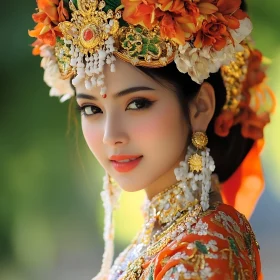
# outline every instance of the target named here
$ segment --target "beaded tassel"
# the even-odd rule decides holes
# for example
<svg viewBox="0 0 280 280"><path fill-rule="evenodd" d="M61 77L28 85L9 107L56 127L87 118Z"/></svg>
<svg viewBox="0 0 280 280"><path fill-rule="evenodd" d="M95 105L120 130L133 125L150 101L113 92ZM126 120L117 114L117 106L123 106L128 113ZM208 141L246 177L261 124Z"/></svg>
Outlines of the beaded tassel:
<svg viewBox="0 0 280 280"><path fill-rule="evenodd" d="M93 54L83 54L80 50L78 46L74 46L72 41L64 39L64 44L70 46L70 51L71 59L70 64L76 71L76 77L72 81L73 86L77 86L80 82L85 81L85 87L88 91L96 87L100 87L101 89L100 94L105 98L107 89L105 85L104 78L104 68L105 64L110 65L110 72L115 72L115 65L114 63L116 60L114 53L116 50L114 46L115 41L113 36L109 36L105 42L103 47ZM105 29L108 34L111 32L111 28L113 27L114 21L110 20L109 24L105 25Z"/></svg>
<svg viewBox="0 0 280 280"><path fill-rule="evenodd" d="M206 211L209 207L209 193L211 186L211 177L212 173L215 169L215 164L213 159L210 155L210 149L205 147L201 147L200 155L198 155L196 150L190 145L188 148L187 154L184 161L180 162L180 167L176 168L174 171L176 178L179 182L179 186L183 188L186 200L192 202L196 199L200 201L203 211ZM190 159L194 159L195 163L200 162L201 166L197 169L193 169L193 167L189 165ZM194 164L194 166L198 167L198 164Z"/></svg>
<svg viewBox="0 0 280 280"><path fill-rule="evenodd" d="M102 263L101 269L97 276L96 276L91 280L103 280L108 279L108 275L113 262L114 250L114 233L113 216L113 212L118 206L118 201L121 193L121 189L115 184L113 182L108 174L106 174L103 179L103 190L101 193L103 204L105 211L105 220L103 238L104 238L105 246Z"/></svg>

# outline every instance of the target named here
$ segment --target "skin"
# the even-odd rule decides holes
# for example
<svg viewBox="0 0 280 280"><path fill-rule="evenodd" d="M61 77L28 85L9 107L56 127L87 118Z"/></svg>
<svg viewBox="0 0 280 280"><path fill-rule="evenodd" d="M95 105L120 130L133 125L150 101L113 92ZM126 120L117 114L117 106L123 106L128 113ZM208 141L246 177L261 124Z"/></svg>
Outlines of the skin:
<svg viewBox="0 0 280 280"><path fill-rule="evenodd" d="M195 131L205 131L214 113L215 107L215 97L213 88L209 84L204 83L196 97L192 102L188 104L190 115L190 126L185 118L179 101L173 89L164 82L160 83L154 80L129 63L117 60L115 73L111 73L107 67L105 71L105 82L107 89L107 98L102 98L100 94L100 88L95 88L87 91L83 82L76 86L77 100L78 106L83 107L81 120L84 137L90 149L101 165L125 191L132 192L144 189L149 199L171 185L177 182L173 171L185 157L189 134ZM142 155L143 157L139 165L131 171L123 173L117 172L109 159L110 156L119 154ZM152 102L151 106L144 108L148 104L145 99ZM135 90L127 90L133 88Z"/></svg>

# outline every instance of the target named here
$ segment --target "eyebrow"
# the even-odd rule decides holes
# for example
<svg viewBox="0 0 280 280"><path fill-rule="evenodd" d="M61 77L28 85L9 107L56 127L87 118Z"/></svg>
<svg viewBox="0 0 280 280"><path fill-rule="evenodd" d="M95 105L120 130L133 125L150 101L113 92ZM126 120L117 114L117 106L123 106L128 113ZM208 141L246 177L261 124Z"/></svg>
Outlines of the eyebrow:
<svg viewBox="0 0 280 280"><path fill-rule="evenodd" d="M138 87L133 87L123 90L119 92L114 95L114 98L119 97L120 97L133 93L140 91L146 91L155 90L155 89L148 87L144 86L140 86ZM77 95L76 93L76 98L80 98L93 100L97 100L97 98L95 96L87 94L79 93Z"/></svg>

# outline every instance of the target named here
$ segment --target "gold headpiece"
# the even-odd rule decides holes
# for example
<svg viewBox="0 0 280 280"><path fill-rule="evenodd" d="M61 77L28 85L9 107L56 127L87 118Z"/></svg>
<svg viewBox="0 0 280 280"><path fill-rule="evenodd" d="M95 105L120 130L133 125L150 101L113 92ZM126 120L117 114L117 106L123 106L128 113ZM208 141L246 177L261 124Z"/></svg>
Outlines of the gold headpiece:
<svg viewBox="0 0 280 280"><path fill-rule="evenodd" d="M194 1L189 0L182 2L182 0L166 1L122 0L122 3L117 0L37 0L39 12L33 15L34 21L38 23L34 30L29 32L30 36L38 38L33 45L35 47L33 53L42 55L44 61L42 65L48 73L49 61L56 61L61 79L66 79L65 83L57 81L45 74L46 83L55 89L52 94L62 95L63 87L71 81L74 86L84 80L87 90L97 86L101 88L101 96L106 97L106 89L103 70L105 65L110 65L111 71L115 71L115 61L117 57L134 65L149 67L163 67L174 60L180 72L189 74L194 81L201 84L204 79L208 78L210 73L217 72L221 66L234 59L235 54L241 47L240 43L248 36L252 28L251 23L246 13L240 10L238 4L233 1L226 7L218 6L206 0ZM224 21L216 20L222 13ZM72 95L68 92L67 98ZM54 69L54 63L50 64ZM46 50L48 46L48 52L42 50Z"/></svg>
<svg viewBox="0 0 280 280"><path fill-rule="evenodd" d="M39 12L33 15L34 21L38 23L33 31L29 32L30 36L38 38L33 44L34 48L33 53L39 54L43 57L41 66L45 69L44 79L51 88L51 95L61 96L62 102L75 94L70 84L76 85L83 81L86 88L101 87L101 96L106 97L106 88L104 80L104 65L110 66L111 72L115 72L115 62L117 57L136 66L155 67L163 67L174 60L179 71L183 73L188 73L195 82L202 83L210 74L221 70L227 93L226 101L222 114L218 117L215 127L216 133L221 136L227 136L232 126L251 118L259 118L256 113L258 108L252 108L252 99L257 105L260 91L271 98L271 106L266 111L271 112L275 104L271 90L262 84L265 76L261 66L261 54L252 48L246 39L251 31L252 26L247 14L239 9L238 3L231 1L225 7L216 5L206 0L191 1L173 0L146 1L142 0L84 0L37 0ZM262 116L262 127L268 122L268 118ZM249 73L256 71L262 73L256 77ZM249 137L250 133L244 132L244 136ZM218 20L223 14L223 21ZM249 69L255 67L254 71Z"/></svg>

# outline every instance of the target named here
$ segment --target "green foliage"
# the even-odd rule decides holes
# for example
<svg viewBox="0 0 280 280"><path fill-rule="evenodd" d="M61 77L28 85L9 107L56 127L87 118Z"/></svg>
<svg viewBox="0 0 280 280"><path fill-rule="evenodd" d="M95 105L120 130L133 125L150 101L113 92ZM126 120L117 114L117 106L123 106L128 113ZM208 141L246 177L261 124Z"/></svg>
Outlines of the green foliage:
<svg viewBox="0 0 280 280"><path fill-rule="evenodd" d="M142 26L138 26L135 28L136 34L130 34L125 37L122 38L121 42L123 47L129 51L131 57L144 57L147 55L155 55L159 54L159 48L157 44L161 41L159 37L155 37L151 39L146 36L146 34L144 34Z"/></svg>
<svg viewBox="0 0 280 280"><path fill-rule="evenodd" d="M239 256L239 250L237 245L235 241L232 237L229 237L228 240L231 250L233 251L236 256Z"/></svg>
<svg viewBox="0 0 280 280"><path fill-rule="evenodd" d="M199 252L203 253L204 254L208 254L208 250L206 246L202 243L199 241L195 241L195 244Z"/></svg>

